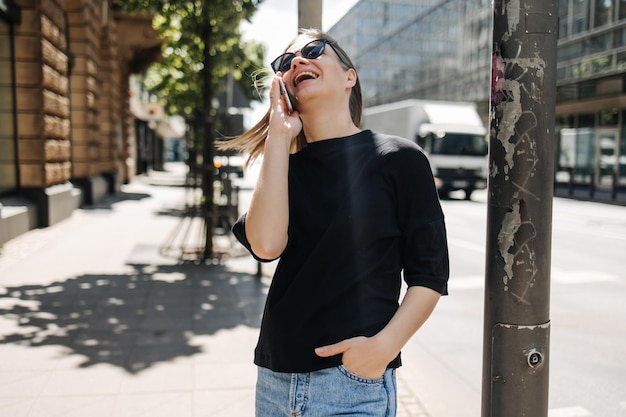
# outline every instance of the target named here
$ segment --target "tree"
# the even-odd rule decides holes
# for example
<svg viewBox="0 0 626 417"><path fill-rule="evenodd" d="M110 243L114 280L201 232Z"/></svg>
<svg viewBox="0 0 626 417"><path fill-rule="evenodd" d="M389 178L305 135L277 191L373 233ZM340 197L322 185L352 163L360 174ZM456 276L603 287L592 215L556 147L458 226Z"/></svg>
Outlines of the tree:
<svg viewBox="0 0 626 417"><path fill-rule="evenodd" d="M260 99L260 95L248 76L263 66L264 49L259 43L242 43L239 25L243 19L249 20L262 0L184 0L173 2L161 0L128 0L117 3L116 7L128 12L146 12L155 14L154 25L167 40L162 61L150 67L145 76L144 86L147 91L164 101L166 113L184 116L194 139L191 154L202 153L203 215L205 226L205 237L204 260L213 256L214 219L213 192L214 172L213 161L217 110L213 105L214 96L225 86L223 81L229 73L238 82L243 92L251 99Z"/></svg>

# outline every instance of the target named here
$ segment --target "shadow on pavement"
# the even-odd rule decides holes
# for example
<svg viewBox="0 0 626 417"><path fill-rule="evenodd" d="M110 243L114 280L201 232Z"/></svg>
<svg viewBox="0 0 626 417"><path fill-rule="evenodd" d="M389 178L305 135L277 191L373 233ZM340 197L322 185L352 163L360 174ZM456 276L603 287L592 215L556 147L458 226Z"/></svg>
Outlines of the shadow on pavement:
<svg viewBox="0 0 626 417"><path fill-rule="evenodd" d="M94 210L112 210L114 204L124 201L136 201L151 197L151 194L140 193L136 193L121 191L115 192L117 193L107 195L103 200L90 205L85 205L80 208L87 211Z"/></svg>
<svg viewBox="0 0 626 417"><path fill-rule="evenodd" d="M5 287L0 299L0 315L14 322L14 326L3 326L0 343L15 343L33 347L48 345L61 345L70 349L70 353L85 356L81 368L103 363L115 365L131 373L137 373L159 362L200 353L204 347L193 339L198 336L211 335L222 329L230 329L240 325L258 327L266 293L266 285L252 275L230 271L223 265L180 264L176 265L133 265L134 270L128 274L110 275L84 275L43 286L33 285Z"/></svg>

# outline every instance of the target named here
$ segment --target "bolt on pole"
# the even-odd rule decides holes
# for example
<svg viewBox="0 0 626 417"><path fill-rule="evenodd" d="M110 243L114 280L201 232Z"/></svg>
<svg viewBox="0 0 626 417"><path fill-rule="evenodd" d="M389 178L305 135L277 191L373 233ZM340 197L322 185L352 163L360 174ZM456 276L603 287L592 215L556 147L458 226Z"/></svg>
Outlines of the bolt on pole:
<svg viewBox="0 0 626 417"><path fill-rule="evenodd" d="M556 83L556 59L558 20L558 0L493 0L493 39L490 108L490 142L484 327L482 399L482 417L547 417L548 409L549 340L550 322L549 315L554 148L554 126Z"/></svg>

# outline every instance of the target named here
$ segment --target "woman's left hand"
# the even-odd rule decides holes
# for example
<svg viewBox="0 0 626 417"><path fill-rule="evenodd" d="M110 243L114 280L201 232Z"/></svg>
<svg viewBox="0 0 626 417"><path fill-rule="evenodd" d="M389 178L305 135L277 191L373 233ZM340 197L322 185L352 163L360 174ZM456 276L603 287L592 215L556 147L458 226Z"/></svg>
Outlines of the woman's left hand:
<svg viewBox="0 0 626 417"><path fill-rule="evenodd" d="M373 337L356 337L344 340L340 342L315 349L315 353L321 357L328 357L342 354L342 361L344 366L353 373L368 378L377 378L383 375L387 366L399 353L402 348L410 338L422 325L430 315L441 296L438 292L426 287L412 286L408 290L401 303L400 307L386 326Z"/></svg>
<svg viewBox="0 0 626 417"><path fill-rule="evenodd" d="M360 336L353 338L347 339L340 342L315 349L315 353L321 357L328 357L342 354L342 364L351 372L359 376L370 379L375 379L381 377L384 373L389 363L397 356L398 352L388 352L388 348L384 343L380 343L378 339L374 337L368 337Z"/></svg>

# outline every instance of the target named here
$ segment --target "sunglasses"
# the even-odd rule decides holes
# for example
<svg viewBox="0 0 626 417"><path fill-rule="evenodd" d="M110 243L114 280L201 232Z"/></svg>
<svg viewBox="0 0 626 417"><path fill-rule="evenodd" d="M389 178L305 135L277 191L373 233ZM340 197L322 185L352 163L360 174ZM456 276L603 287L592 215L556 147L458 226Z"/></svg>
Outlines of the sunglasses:
<svg viewBox="0 0 626 417"><path fill-rule="evenodd" d="M326 45L329 45L335 52L342 64L349 68L352 66L345 62L332 44L326 39L317 39L308 43L299 51L304 59L318 59L324 52ZM287 52L282 54L272 61L270 65L274 72L286 72L291 68L292 60L296 57L296 53L292 52Z"/></svg>

